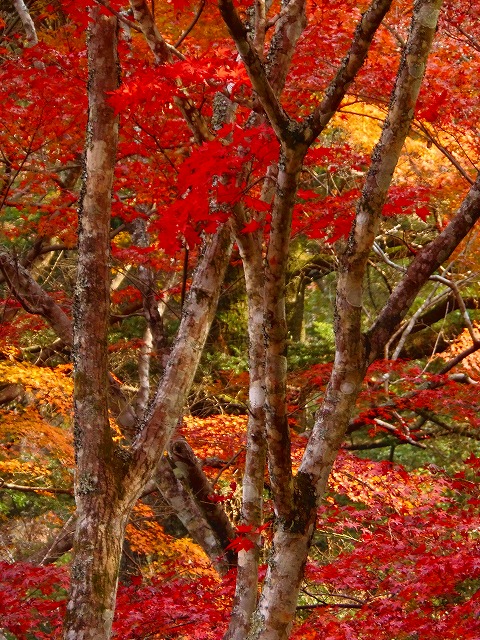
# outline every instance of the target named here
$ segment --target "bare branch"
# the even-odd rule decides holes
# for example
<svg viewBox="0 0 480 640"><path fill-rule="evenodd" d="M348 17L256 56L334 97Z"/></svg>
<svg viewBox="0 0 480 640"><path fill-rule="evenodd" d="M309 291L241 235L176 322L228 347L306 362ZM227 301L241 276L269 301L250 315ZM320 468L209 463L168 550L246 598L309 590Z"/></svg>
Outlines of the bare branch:
<svg viewBox="0 0 480 640"><path fill-rule="evenodd" d="M32 277L28 271L17 260L17 259L5 250L0 250L0 269L11 289L12 293L27 312L40 315L44 317L65 344L72 344L72 330L71 321L61 308L44 290Z"/></svg>
<svg viewBox="0 0 480 640"><path fill-rule="evenodd" d="M119 21L135 31L141 33L142 31L140 27L132 21L127 18L120 12L114 9L111 5L107 0L96 0L94 1L108 9L112 15L116 16Z"/></svg>
<svg viewBox="0 0 480 640"><path fill-rule="evenodd" d="M419 251L410 264L404 277L394 290L384 308L367 334L370 363L383 351L383 346L391 335L392 327L397 327L420 290L433 273L447 260L461 241L471 230L480 217L480 173L475 183L470 190L454 218L431 243Z"/></svg>
<svg viewBox="0 0 480 640"><path fill-rule="evenodd" d="M426 449L426 447L424 444L419 442L406 433L403 432L393 425L385 421L375 417L374 422L388 431L392 432L396 437L414 446Z"/></svg>
<svg viewBox="0 0 480 640"><path fill-rule="evenodd" d="M73 489L69 489L50 487L37 487L25 485L19 485L12 483L5 482L2 477L0 480L0 490L5 489L14 490L24 492L32 492L36 493L41 492L45 492L57 494L62 494L69 495L73 497L74 494Z"/></svg>
<svg viewBox="0 0 480 640"><path fill-rule="evenodd" d="M175 49L178 49L186 38L194 28L200 18L203 11L205 7L206 0L201 0L199 7L194 17L191 22L177 41L174 45ZM153 15L153 9L152 12Z"/></svg>

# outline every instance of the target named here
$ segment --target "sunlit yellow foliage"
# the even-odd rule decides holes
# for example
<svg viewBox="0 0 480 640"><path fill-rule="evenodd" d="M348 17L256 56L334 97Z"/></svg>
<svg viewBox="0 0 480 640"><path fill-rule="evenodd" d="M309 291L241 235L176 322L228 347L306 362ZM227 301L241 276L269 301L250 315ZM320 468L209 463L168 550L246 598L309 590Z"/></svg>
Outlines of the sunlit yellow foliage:
<svg viewBox="0 0 480 640"><path fill-rule="evenodd" d="M12 410L0 409L0 475L5 480L19 484L57 486L61 485L72 486L73 452L71 432L66 427L71 419L73 383L69 375L70 366L60 366L53 369L11 360L1 360L0 365L0 383L21 384L26 393Z"/></svg>
<svg viewBox="0 0 480 640"><path fill-rule="evenodd" d="M20 411L1 412L2 418L0 425L0 441L8 444L8 448L17 456L22 457L35 454L55 457L62 465L73 466L73 460L72 437L70 432L64 429L50 425L44 420L35 407L29 406Z"/></svg>
<svg viewBox="0 0 480 640"><path fill-rule="evenodd" d="M233 462L229 466L227 475L232 473L238 466L243 466L246 431L248 419L246 415L237 416L223 414L202 418L185 416L182 432L193 448L197 456L203 460L213 458L227 462ZM217 470L212 475L216 475Z"/></svg>
<svg viewBox="0 0 480 640"><path fill-rule="evenodd" d="M449 361L448 360L462 353L473 346L473 341L469 329L465 328L461 334L457 337L447 350L442 353L442 359ZM480 351L477 350L465 357L458 368L465 371L471 378L477 381L480 381ZM480 335L480 323L474 322L473 327L477 340Z"/></svg>
<svg viewBox="0 0 480 640"><path fill-rule="evenodd" d="M150 560L144 570L146 574L151 576L166 573L171 574L172 570L178 575L193 577L197 577L201 575L217 576L208 559L199 547L188 538L178 539L165 533L163 527L157 522L153 511L148 505L138 503L134 509L131 520L127 527L126 533L132 551L145 556Z"/></svg>
<svg viewBox="0 0 480 640"><path fill-rule="evenodd" d="M444 154L434 145L430 143L426 135L412 126L410 134L407 138L394 175L394 181L401 184L422 180L425 186L434 187L440 186L445 210L441 212L448 217L458 205L463 198L468 185ZM378 106L357 103L344 107L334 119L334 124L347 131L349 142L357 148L361 148L370 153L380 136L385 114ZM441 145L447 148L452 140L447 132L435 132L431 132ZM468 139L461 142L468 148L469 144Z"/></svg>
<svg viewBox="0 0 480 640"><path fill-rule="evenodd" d="M17 459L9 460L0 461L0 475L4 478L7 476L28 476L35 479L43 478L50 473L45 468L32 462L23 462Z"/></svg>
<svg viewBox="0 0 480 640"><path fill-rule="evenodd" d="M72 369L71 365L61 365L54 368L36 366L31 363L6 360L0 360L0 383L15 383L23 385L27 391L33 394L35 402L38 406L48 405L51 411L60 414L66 418L70 418L72 409L73 380L69 375Z"/></svg>
<svg viewBox="0 0 480 640"><path fill-rule="evenodd" d="M70 487L72 483L73 455L72 437L69 431L49 424L40 416L35 407L30 406L21 412L0 412L0 459L0 476L5 480L19 484L26 484L36 486L65 486Z"/></svg>

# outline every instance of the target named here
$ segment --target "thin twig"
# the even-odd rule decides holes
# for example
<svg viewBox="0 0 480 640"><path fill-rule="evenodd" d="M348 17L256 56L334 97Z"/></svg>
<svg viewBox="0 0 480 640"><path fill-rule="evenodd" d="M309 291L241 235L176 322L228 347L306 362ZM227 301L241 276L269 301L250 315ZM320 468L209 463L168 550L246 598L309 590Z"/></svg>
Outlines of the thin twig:
<svg viewBox="0 0 480 640"><path fill-rule="evenodd" d="M180 46L189 34L193 29L198 21L204 9L206 0L202 0L196 13L191 23L173 46L176 50Z"/></svg>

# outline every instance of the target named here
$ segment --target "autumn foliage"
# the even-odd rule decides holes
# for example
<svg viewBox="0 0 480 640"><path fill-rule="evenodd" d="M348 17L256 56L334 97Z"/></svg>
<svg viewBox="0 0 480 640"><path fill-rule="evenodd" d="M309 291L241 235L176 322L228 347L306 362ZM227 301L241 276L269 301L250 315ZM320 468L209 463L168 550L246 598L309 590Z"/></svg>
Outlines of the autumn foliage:
<svg viewBox="0 0 480 640"><path fill-rule="evenodd" d="M331 477L329 493L318 514L318 529L301 592L296 625L292 637L297 640L329 637L333 639L378 637L385 640L415 634L423 638L464 638L474 640L478 637L480 564L477 532L480 515L478 493L480 459L473 454L455 464L458 471L449 473L432 463L412 472L387 461L372 461L344 451L337 461ZM220 580L203 553L190 541L167 534L158 520L158 506L139 503L127 528L128 552L137 558L120 586L113 638L145 638L220 639L225 632L234 589L234 571ZM3 628L18 638L60 638L68 578L64 567L38 567L24 562L6 563L1 564L1 607ZM206 418L187 417L181 431L193 445L209 476L216 482L214 499L224 504L234 520L238 517L239 496L237 486L242 474L246 416L217 415ZM465 411L472 398L462 401L458 387L469 389L469 385L456 385L457 396L437 377L430 378L433 389L418 390L419 371L402 363L380 364L371 371L360 412L353 425L360 423L370 430L370 438L378 438L381 427L375 428L374 415L390 420L394 411L403 411L401 397L414 392L415 402L436 411ZM40 416L22 428L16 415L5 411L2 426L18 439L24 434L30 442L21 455L14 442L7 459L4 452L1 466L3 479L38 486L40 468L45 486L51 481L38 461L40 437L49 437L42 445L50 464L63 463L71 454L70 444L55 444L53 427L42 429ZM50 419L58 410L65 412L66 399L63 372L9 362L3 364L9 380L22 381L34 392L37 372L43 384L37 406L50 409ZM402 373L401 390L389 390L390 407L379 411L367 405L375 382L386 371ZM249 548L251 528L239 525L231 546L236 552ZM305 436L292 431L293 459L299 459L305 445ZM267 519L261 530L265 561L270 544L272 520ZM326 377L325 367L302 374L309 384L313 375L320 390ZM375 404L387 398L382 386ZM20 462L27 453L32 462ZM401 424L397 436L402 442ZM1 525L6 533L8 520Z"/></svg>
<svg viewBox="0 0 480 640"><path fill-rule="evenodd" d="M112 637L122 639L221 640L227 631L235 596L236 560L255 554L254 601L264 586L275 534L288 522L279 499L292 492L313 429L318 436L317 410L329 395L332 372L340 361L331 327L340 317L334 301L336 282L345 274L366 181L382 150L372 151L394 102L391 98L415 3L397 0L376 32L365 63L347 84L334 112L320 112L327 97L369 2L307 2L306 19L283 80L276 31L292 2L271 2L257 54L268 81L254 77L237 33L222 21L216 2L180 0L147 3L159 33L150 41L133 16L133 1L27 2L39 39L33 47L12 3L0 3L0 529L0 637L10 640L60 639L71 579L72 541L52 561L47 552L75 517L74 480L80 437L73 433L73 338L79 201L82 208L87 171L85 149L92 70L85 43L94 15L118 19L119 84L105 99L119 133L111 199L107 335L109 407L105 439L127 471L132 449L155 406L156 388L177 366L168 361L178 328L193 316L187 302L208 244L230 225L235 240L224 283L218 284L218 309L183 412L159 459L200 513L222 512L231 531L218 558L209 557L195 541L153 475L128 517ZM296 640L479 640L480 636L480 415L479 411L480 347L478 232L473 228L426 282L370 364L365 358L365 376L320 504L312 502L315 525L290 637ZM364 313L355 325L370 350L370 332L412 264L446 228L476 183L480 156L479 1L446 0L442 8L423 83L379 218L360 282L364 298L350 305ZM269 436L269 465L260 454L261 507L254 523L245 521L249 429L264 396L267 359L289 373L269 387L270 398L284 394L279 437ZM306 140L319 112L327 123L303 151L288 215L288 257L270 249L283 230L275 219L287 191L286 151ZM254 314L247 273L249 265L264 284L282 261L280 294L265 303L259 335L246 337ZM187 443L209 494L200 500L175 460L175 442ZM232 3L250 42L261 2ZM265 350L257 363L263 377L253 391L252 343L255 336ZM272 451L277 446L286 463L284 495ZM285 308L285 332L273 323L281 301ZM269 360L264 355L280 334L284 347ZM272 113L266 107L262 87L274 93Z"/></svg>

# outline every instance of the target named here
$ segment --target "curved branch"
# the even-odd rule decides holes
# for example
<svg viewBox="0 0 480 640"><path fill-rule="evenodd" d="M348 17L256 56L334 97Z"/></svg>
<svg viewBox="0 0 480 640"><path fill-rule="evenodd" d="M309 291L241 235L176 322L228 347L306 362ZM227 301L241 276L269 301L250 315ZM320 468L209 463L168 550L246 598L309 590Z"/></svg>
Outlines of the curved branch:
<svg viewBox="0 0 480 640"><path fill-rule="evenodd" d="M201 0L199 7L193 19L189 25L174 45L175 49L178 49L189 34L193 29L197 23L205 7L206 0Z"/></svg>

